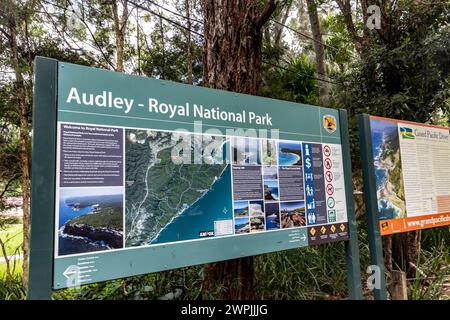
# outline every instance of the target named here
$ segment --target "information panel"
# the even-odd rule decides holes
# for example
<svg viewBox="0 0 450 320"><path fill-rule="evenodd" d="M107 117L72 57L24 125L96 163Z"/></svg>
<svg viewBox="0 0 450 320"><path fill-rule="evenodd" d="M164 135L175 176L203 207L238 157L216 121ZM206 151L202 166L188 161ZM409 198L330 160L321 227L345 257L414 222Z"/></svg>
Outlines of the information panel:
<svg viewBox="0 0 450 320"><path fill-rule="evenodd" d="M58 63L57 139L54 284L55 289L144 273L348 239L348 225L339 115L337 110L321 108L133 76L63 63Z"/></svg>
<svg viewBox="0 0 450 320"><path fill-rule="evenodd" d="M375 174L381 235L385 235L395 233L447 225L450 223L450 128L395 120L370 116L370 122L373 158L375 168Z"/></svg>

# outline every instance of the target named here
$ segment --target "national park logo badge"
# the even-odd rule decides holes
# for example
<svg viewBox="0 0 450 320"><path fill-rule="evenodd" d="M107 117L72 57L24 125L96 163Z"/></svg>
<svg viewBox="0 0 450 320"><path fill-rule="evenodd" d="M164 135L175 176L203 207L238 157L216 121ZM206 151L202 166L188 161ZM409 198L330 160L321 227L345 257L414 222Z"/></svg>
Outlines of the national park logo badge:
<svg viewBox="0 0 450 320"><path fill-rule="evenodd" d="M336 130L337 124L335 116L331 115L324 115L323 118L323 126L326 131L330 134L334 133Z"/></svg>

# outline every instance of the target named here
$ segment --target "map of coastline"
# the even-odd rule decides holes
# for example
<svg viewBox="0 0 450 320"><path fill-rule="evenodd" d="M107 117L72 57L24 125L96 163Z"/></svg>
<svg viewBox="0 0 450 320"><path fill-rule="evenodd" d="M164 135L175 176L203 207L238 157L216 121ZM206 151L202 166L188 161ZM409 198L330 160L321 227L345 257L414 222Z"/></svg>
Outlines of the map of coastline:
<svg viewBox="0 0 450 320"><path fill-rule="evenodd" d="M194 160L194 151L203 156L204 146L214 143L216 137L205 135L184 134L188 139L183 140L180 134L150 130L142 130L128 129L126 133L126 224L125 231L127 247L164 242L184 240L191 238L198 238L198 233L202 231L210 231L214 218L196 220L190 218L192 226L186 230L194 230L187 235L180 234L180 228L172 227L185 219L181 218L187 215L191 216L201 215L202 211L197 208L203 199L214 187L217 181L222 181L221 177L226 171L226 162L208 164L204 162L197 164L177 164L172 154L172 149L187 141L191 141L188 148L184 147L179 153L179 157L189 157ZM232 211L230 206L225 205L225 212ZM182 154L188 150L191 154ZM222 196L228 190L223 190ZM203 213L204 216L210 213Z"/></svg>

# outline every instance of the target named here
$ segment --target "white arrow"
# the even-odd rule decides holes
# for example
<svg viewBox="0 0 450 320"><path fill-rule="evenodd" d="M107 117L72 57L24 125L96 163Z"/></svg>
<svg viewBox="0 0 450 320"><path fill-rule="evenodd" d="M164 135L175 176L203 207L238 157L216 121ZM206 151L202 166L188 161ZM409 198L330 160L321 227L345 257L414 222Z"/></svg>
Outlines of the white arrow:
<svg viewBox="0 0 450 320"><path fill-rule="evenodd" d="M303 236L301 238L304 242L306 240L306 236L304 233Z"/></svg>
<svg viewBox="0 0 450 320"><path fill-rule="evenodd" d="M75 265L70 265L63 273L63 274L68 280L76 274L77 276L79 273L79 267Z"/></svg>

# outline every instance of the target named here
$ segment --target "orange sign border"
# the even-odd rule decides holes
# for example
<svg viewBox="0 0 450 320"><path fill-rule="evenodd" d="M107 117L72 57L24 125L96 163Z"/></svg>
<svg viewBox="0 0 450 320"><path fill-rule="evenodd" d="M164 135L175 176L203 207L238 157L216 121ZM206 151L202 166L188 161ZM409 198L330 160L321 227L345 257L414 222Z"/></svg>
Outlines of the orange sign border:
<svg viewBox="0 0 450 320"><path fill-rule="evenodd" d="M369 116L369 119L379 120L392 122L399 123L403 123L412 125L419 126L434 128L448 130L450 130L450 127L441 126L428 124L413 122L414 121L400 120L394 119L381 117L377 116Z"/></svg>
<svg viewBox="0 0 450 320"><path fill-rule="evenodd" d="M380 232L382 236L387 235L398 233L424 229L445 226L450 225L450 212L446 212L444 213L440 213L430 214L414 217L401 218L384 220L379 220ZM425 221L430 220L439 219L445 219L448 221L434 222L427 222ZM412 223L418 225L407 226Z"/></svg>

